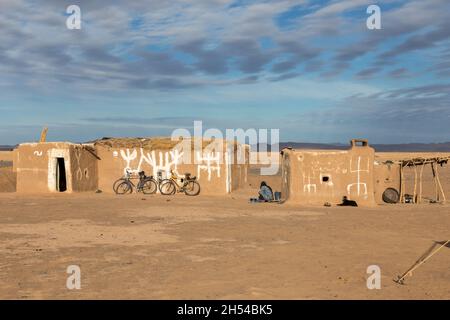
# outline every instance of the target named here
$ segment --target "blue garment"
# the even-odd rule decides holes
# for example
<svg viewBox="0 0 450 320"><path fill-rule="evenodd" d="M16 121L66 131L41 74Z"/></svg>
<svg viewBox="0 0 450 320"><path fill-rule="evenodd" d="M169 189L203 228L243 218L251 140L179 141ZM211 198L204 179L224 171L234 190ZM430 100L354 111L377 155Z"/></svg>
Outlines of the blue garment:
<svg viewBox="0 0 450 320"><path fill-rule="evenodd" d="M273 194L271 189L267 186L262 186L260 189L259 194L262 199L262 200L269 201L273 201Z"/></svg>

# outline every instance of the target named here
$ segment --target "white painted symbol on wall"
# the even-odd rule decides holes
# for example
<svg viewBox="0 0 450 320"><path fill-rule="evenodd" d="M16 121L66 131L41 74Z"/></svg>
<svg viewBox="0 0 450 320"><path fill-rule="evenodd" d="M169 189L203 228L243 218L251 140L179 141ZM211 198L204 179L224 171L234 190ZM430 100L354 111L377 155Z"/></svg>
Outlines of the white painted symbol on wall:
<svg viewBox="0 0 450 320"><path fill-rule="evenodd" d="M347 194L348 192L349 196L356 187L356 193L359 197L361 194L366 195L367 195L367 185L365 182L361 182L361 172L364 172L369 173L369 158L367 158L367 167L362 169L361 165L363 160L359 155L356 162L357 164L356 168L353 168L354 162L352 157L350 160L350 173L356 173L356 182L347 185Z"/></svg>
<svg viewBox="0 0 450 320"><path fill-rule="evenodd" d="M316 193L317 191L317 185L313 183L311 183L311 175L309 172L307 178L304 174L303 176L304 192L305 192L312 193L310 192Z"/></svg>
<svg viewBox="0 0 450 320"><path fill-rule="evenodd" d="M77 148L76 148L74 153L76 161L76 174L77 180L82 180L85 176L85 178L89 178L89 173L88 168L82 168L81 159L82 153L81 149Z"/></svg>
<svg viewBox="0 0 450 320"><path fill-rule="evenodd" d="M153 171L153 176L157 176L158 171L162 171L166 173L166 176L169 175L171 170L178 175L178 165L183 156L183 152L180 153L178 150L174 150L167 152L163 153L158 151L159 158L159 162L157 159L155 150L145 156L142 148L141 150L141 158L138 167L138 171L140 171L143 161L147 162L152 167Z"/></svg>
<svg viewBox="0 0 450 320"><path fill-rule="evenodd" d="M200 172L203 171L207 171L208 175L208 181L210 181L212 176L212 172L215 171L218 177L220 178L220 162L221 156L220 152L215 152L207 153L202 156L200 152L197 152L197 158L198 162L197 173L198 178L200 179Z"/></svg>
<svg viewBox="0 0 450 320"><path fill-rule="evenodd" d="M42 151L34 151L34 155L41 157L43 153Z"/></svg>
<svg viewBox="0 0 450 320"><path fill-rule="evenodd" d="M133 173L137 173L141 171L144 164L146 163L151 166L153 176L157 176L158 171L163 171L166 175L170 174L171 170L177 174L178 174L178 165L183 156L183 152L180 153L178 150L174 150L163 153L158 151L158 157L155 151L145 153L141 147L140 152L139 161L137 167L132 168L132 162L138 158L138 153L136 149L134 149L131 151L128 149L124 150L120 150L121 157L126 162L125 166L123 170L125 175L127 171Z"/></svg>
<svg viewBox="0 0 450 320"><path fill-rule="evenodd" d="M224 155L225 161L225 165L226 185L226 192L229 193L232 191L231 188L232 182L231 169L232 157L232 153L230 149L228 149L228 150Z"/></svg>
<svg viewBox="0 0 450 320"><path fill-rule="evenodd" d="M122 157L126 162L126 164L124 169L124 173L125 175L127 171L132 171L131 167L131 163L137 156L137 151L134 149L131 153L129 149L126 149L126 153L124 150L120 150L120 153Z"/></svg>

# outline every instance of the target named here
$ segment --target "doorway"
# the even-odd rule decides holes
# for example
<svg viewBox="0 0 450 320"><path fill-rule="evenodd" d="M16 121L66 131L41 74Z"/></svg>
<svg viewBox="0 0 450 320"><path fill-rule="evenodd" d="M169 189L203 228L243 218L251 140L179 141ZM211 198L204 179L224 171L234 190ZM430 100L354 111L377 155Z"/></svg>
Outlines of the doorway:
<svg viewBox="0 0 450 320"><path fill-rule="evenodd" d="M64 158L60 157L57 158L56 175L56 190L60 192L65 192L67 189L66 173L65 166Z"/></svg>

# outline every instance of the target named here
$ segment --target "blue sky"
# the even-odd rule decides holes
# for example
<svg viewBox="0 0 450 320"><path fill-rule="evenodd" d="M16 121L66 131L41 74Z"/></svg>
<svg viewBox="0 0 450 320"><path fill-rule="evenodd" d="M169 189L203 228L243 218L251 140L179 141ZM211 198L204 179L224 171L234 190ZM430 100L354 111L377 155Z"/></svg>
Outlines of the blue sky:
<svg viewBox="0 0 450 320"><path fill-rule="evenodd" d="M450 3L446 0L329 1L287 0L270 1L232 0L112 1L0 0L0 144L10 144L37 139L43 126L49 126L49 140L86 141L105 136L137 136L168 135L176 128L190 128L195 120L202 120L205 128L279 128L282 141L329 142L345 142L354 137L364 137L375 143L430 142L450 141L450 18ZM82 30L67 30L65 10L72 3L81 7ZM381 7L382 30L366 29L367 8L372 3Z"/></svg>

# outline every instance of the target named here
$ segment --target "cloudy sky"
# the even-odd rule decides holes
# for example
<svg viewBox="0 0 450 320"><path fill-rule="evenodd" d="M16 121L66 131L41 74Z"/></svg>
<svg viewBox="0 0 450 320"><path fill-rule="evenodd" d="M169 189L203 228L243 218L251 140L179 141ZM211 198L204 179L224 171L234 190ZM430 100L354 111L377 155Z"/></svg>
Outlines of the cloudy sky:
<svg viewBox="0 0 450 320"><path fill-rule="evenodd" d="M327 1L291 0L264 1L240 0L71 1L53 0L0 0L0 144L10 144L37 139L43 126L49 126L49 140L85 141L104 136L145 136L170 134L174 128L190 128L195 120L202 120L205 128L279 128L282 141L344 142L353 137L367 137L372 143L437 142L450 141L450 0ZM366 28L367 8L372 3L381 7L381 31ZM76 3L81 9L81 30L68 30L66 7Z"/></svg>

